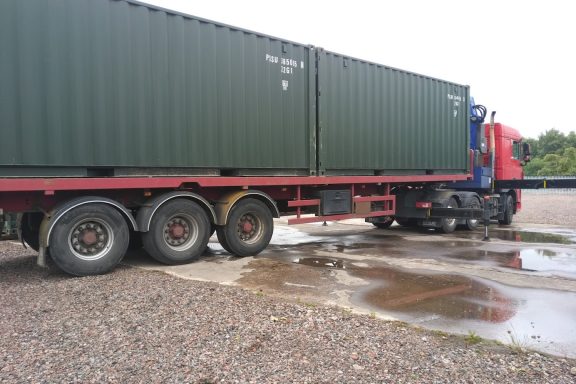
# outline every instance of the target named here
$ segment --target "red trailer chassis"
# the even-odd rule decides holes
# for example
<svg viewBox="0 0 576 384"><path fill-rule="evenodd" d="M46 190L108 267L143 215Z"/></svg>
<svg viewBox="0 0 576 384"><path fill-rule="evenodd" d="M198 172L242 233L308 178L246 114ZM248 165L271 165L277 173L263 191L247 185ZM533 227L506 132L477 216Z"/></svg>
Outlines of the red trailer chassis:
<svg viewBox="0 0 576 384"><path fill-rule="evenodd" d="M395 184L442 183L469 179L471 175L454 175L369 176L327 176L293 177L289 176L267 177L135 177L113 178L10 178L0 179L0 210L7 212L19 212L35 210L49 211L53 206L71 197L89 194L106 196L130 206L130 200L141 200L163 191L185 190L196 192L210 200L216 200L225 192L237 189L256 189L268 194L276 201L286 200L298 218L289 220L289 224L294 224L333 220L392 215L394 214L394 195L390 195L390 189ZM333 188L350 188L354 203L383 201L389 204L386 210L361 214L354 213L348 214L301 218L302 207L320 206L320 200L303 197L305 191L309 195L311 191Z"/></svg>
<svg viewBox="0 0 576 384"><path fill-rule="evenodd" d="M99 178L0 178L0 213L20 213L19 233L23 241L39 252L38 264L44 265L48 253L60 268L71 274L80 275L100 274L109 271L121 260L129 244L143 244L148 253L161 262L171 264L190 262L202 254L212 233L216 232L223 247L231 253L241 256L253 255L262 251L269 243L273 228L272 218L284 215L294 215L287 223L294 224L361 218L373 218L396 215L396 195L391 192L394 187L431 185L469 179L469 174L445 174L437 175L374 176L246 177L145 177Z"/></svg>

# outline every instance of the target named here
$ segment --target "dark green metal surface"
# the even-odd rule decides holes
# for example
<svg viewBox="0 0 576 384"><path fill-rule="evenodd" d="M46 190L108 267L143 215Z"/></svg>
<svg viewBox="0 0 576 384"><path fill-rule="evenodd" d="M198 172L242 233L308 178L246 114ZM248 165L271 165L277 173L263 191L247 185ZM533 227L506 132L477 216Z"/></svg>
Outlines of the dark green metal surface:
<svg viewBox="0 0 576 384"><path fill-rule="evenodd" d="M194 174L195 170L214 169L240 172L259 169L269 173L315 173L315 134L314 99L310 82L314 83L314 54L310 47L124 0L1 0L0 7L0 176L33 176L90 174L113 175L116 167L139 169L154 175L156 168L180 167L186 173Z"/></svg>
<svg viewBox="0 0 576 384"><path fill-rule="evenodd" d="M319 75L319 157L321 174L387 174L466 173L469 166L468 148L469 134L469 91L468 87L324 51L319 51L318 71Z"/></svg>
<svg viewBox="0 0 576 384"><path fill-rule="evenodd" d="M312 47L126 0L1 0L0 11L0 177L51 176L188 175L294 175L298 174L393 175L463 173L468 171L469 91L467 87L327 52Z"/></svg>

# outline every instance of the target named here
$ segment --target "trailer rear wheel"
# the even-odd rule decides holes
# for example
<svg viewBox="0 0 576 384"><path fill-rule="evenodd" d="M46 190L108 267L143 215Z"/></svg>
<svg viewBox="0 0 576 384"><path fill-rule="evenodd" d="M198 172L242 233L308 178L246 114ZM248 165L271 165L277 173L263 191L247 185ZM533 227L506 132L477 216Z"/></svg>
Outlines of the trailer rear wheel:
<svg viewBox="0 0 576 384"><path fill-rule="evenodd" d="M234 253L229 245L228 245L225 232L225 228L226 227L222 226L216 229L216 232L218 240L221 245L226 251L230 253Z"/></svg>
<svg viewBox="0 0 576 384"><path fill-rule="evenodd" d="M126 253L129 241L129 228L122 214L112 207L104 204L87 204L72 209L63 215L53 228L50 238L50 254L52 259L60 269L70 274L80 276L102 274L108 272L114 268Z"/></svg>
<svg viewBox="0 0 576 384"><path fill-rule="evenodd" d="M142 234L143 247L153 258L162 263L172 265L188 263L198 258L205 250L209 241L211 226L206 212L196 203L185 199L174 199L161 206L151 219L149 231Z"/></svg>
<svg viewBox="0 0 576 384"><path fill-rule="evenodd" d="M441 232L446 233L450 233L454 232L457 226L457 220L454 218L442 218L441 221L441 225L439 229ZM448 201L446 208L458 208L458 204L457 200L453 197L451 197Z"/></svg>
<svg viewBox="0 0 576 384"><path fill-rule="evenodd" d="M250 256L258 254L268 246L273 233L273 220L272 215L268 207L262 202L256 199L246 198L238 202L232 209L228 218L228 222L224 227L218 228L217 233L222 246L229 252L238 256Z"/></svg>
<svg viewBox="0 0 576 384"><path fill-rule="evenodd" d="M507 195L504 207L503 218L499 220L498 219L499 224L506 225L510 225L513 221L514 209L513 205L514 205L513 197L511 195Z"/></svg>

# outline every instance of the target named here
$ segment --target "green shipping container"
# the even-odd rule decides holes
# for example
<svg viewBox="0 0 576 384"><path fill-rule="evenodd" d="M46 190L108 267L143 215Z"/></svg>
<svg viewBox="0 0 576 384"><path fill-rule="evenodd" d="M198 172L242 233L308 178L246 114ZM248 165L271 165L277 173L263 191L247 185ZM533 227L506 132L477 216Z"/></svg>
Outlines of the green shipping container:
<svg viewBox="0 0 576 384"><path fill-rule="evenodd" d="M466 173L469 168L469 87L325 51L318 50L319 95L318 99L319 117L319 162L320 174L377 175Z"/></svg>
<svg viewBox="0 0 576 384"><path fill-rule="evenodd" d="M316 170L314 96L315 57L310 47L150 6L133 1L114 0L1 0L0 8L0 176L102 176L144 174L314 174Z"/></svg>
<svg viewBox="0 0 576 384"><path fill-rule="evenodd" d="M468 169L469 101L468 87L348 57L296 43L127 0L1 0L0 11L0 177L53 176L192 175L376 175L466 173Z"/></svg>

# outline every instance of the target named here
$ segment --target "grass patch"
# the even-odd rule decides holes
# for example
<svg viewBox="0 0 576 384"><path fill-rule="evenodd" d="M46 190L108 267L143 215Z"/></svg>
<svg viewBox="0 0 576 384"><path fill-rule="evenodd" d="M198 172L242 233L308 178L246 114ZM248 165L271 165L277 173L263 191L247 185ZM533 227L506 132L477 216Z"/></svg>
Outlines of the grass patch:
<svg viewBox="0 0 576 384"><path fill-rule="evenodd" d="M465 342L471 345L477 344L483 341L482 337L481 337L473 331L471 329L466 336L464 338Z"/></svg>

